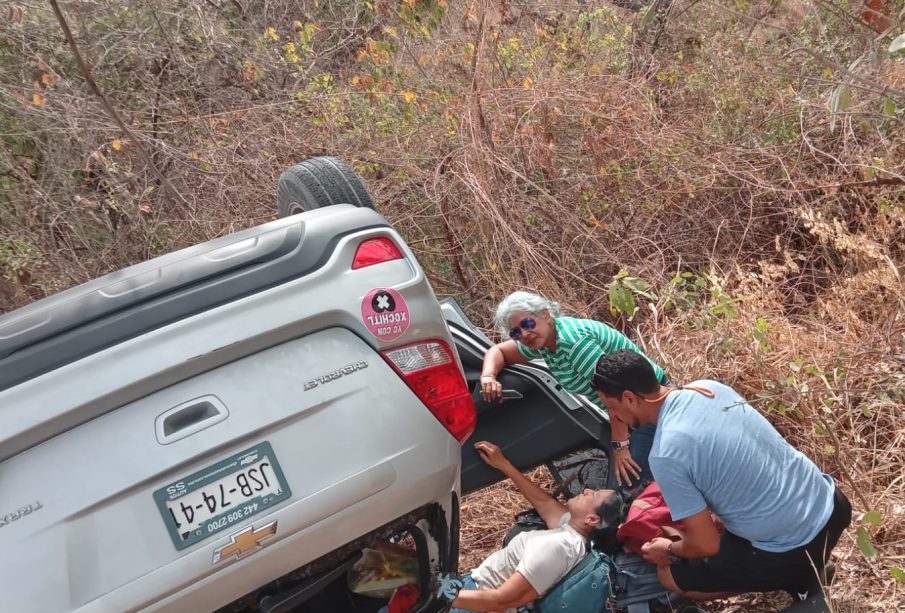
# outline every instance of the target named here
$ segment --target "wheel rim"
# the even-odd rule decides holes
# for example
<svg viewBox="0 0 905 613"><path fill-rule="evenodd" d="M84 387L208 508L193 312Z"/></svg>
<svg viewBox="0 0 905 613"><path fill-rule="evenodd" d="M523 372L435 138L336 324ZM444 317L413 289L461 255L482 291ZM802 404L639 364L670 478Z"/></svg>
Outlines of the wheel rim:
<svg viewBox="0 0 905 613"><path fill-rule="evenodd" d="M288 213L290 216L307 211L301 204L296 202L292 202L288 208Z"/></svg>

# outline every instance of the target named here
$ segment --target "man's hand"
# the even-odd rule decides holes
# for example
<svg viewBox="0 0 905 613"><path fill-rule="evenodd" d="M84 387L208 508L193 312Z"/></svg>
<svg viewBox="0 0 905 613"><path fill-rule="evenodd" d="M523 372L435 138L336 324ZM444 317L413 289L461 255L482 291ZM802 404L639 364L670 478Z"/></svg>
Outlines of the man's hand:
<svg viewBox="0 0 905 613"><path fill-rule="evenodd" d="M658 537L642 545L641 551L642 557L647 561L659 565L668 564L667 550L671 542L669 539Z"/></svg>
<svg viewBox="0 0 905 613"><path fill-rule="evenodd" d="M619 449L615 449L612 454L614 465L614 471L617 483L622 486L623 482L629 486L633 486L632 477L639 480L640 476L640 468L637 463L633 460L628 447Z"/></svg>
<svg viewBox="0 0 905 613"><path fill-rule="evenodd" d="M495 468L502 471L511 464L497 445L484 441L476 442L474 446L480 456L486 463Z"/></svg>

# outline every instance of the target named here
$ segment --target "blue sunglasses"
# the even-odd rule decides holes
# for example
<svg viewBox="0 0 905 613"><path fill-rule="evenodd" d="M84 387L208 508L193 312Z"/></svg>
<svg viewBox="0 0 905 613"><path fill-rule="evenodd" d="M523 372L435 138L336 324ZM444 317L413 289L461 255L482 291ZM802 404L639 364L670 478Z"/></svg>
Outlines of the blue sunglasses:
<svg viewBox="0 0 905 613"><path fill-rule="evenodd" d="M522 336L522 330L533 330L536 326L536 322L534 318L528 317L521 320L518 327L514 327L509 331L509 335L512 340L519 341Z"/></svg>

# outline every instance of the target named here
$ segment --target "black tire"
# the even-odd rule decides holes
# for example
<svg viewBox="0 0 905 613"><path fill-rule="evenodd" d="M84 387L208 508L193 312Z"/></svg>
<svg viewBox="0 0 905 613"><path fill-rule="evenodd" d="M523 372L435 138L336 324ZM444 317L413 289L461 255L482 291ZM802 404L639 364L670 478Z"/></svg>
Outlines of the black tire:
<svg viewBox="0 0 905 613"><path fill-rule="evenodd" d="M277 188L277 206L278 216L282 218L302 212L344 203L360 207L375 208L373 201L365 188L359 175L339 159L331 157L316 157L297 164L284 171L279 180Z"/></svg>

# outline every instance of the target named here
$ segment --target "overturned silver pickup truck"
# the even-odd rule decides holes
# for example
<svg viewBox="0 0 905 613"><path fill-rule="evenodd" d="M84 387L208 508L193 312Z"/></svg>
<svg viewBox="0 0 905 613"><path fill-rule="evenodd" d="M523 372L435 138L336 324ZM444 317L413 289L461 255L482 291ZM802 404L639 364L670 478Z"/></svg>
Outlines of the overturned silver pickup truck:
<svg viewBox="0 0 905 613"><path fill-rule="evenodd" d="M457 568L460 494L497 481L502 476L479 459L466 438L495 440L518 466L528 468L609 440L609 423L588 402L563 392L542 366L515 366L502 373L506 402L492 406L482 403L476 391L483 355L490 343L452 301L438 302L418 262L400 235L377 213L357 174L333 158L317 158L289 168L278 185L279 220L123 269L0 317L0 549L0 611L378 611L387 601L350 590L346 575L367 548L378 542L405 543L417 556L417 600L411 611L444 611L430 591L432 578Z"/></svg>

